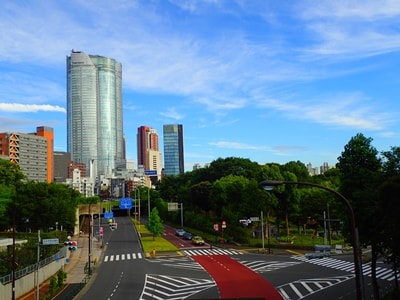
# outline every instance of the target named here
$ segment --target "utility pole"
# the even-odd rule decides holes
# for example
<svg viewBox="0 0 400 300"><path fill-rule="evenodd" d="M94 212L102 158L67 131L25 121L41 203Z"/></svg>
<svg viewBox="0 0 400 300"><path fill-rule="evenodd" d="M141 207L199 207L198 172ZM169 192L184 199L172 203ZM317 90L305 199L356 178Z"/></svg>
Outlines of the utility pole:
<svg viewBox="0 0 400 300"><path fill-rule="evenodd" d="M40 236L40 230L38 230L38 235L37 252L37 258L36 275L36 300L40 300L40 288L39 275L39 271L40 253L40 241L41 243Z"/></svg>

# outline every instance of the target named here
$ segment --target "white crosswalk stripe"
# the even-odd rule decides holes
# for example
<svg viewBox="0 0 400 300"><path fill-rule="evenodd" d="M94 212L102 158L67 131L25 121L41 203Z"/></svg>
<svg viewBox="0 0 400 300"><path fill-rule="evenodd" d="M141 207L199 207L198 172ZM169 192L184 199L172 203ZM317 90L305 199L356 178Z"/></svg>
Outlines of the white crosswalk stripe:
<svg viewBox="0 0 400 300"><path fill-rule="evenodd" d="M290 267L302 263L300 262L294 262L274 261L240 261L241 263L256 272L261 273L268 272L276 270L283 268Z"/></svg>
<svg viewBox="0 0 400 300"><path fill-rule="evenodd" d="M339 259L328 257L323 258L319 259L317 258L313 259L309 259L304 256L293 256L294 259L318 265L353 273L354 271L354 266L353 262L344 261ZM376 278L391 281L395 279L394 271L392 269L381 267L376 267ZM362 264L362 272L364 276L371 276L371 266L368 264Z"/></svg>
<svg viewBox="0 0 400 300"><path fill-rule="evenodd" d="M103 261L106 262L112 262L121 261L138 259L142 259L143 257L142 253L127 253L125 254L107 255L105 256Z"/></svg>
<svg viewBox="0 0 400 300"><path fill-rule="evenodd" d="M191 296L214 287L217 285L213 280L208 279L194 278L172 276L162 275L154 274L156 275L146 274L145 285L141 295L140 299L144 300L165 299L186 299Z"/></svg>
<svg viewBox="0 0 400 300"><path fill-rule="evenodd" d="M212 249L190 249L182 250L182 252L183 254L188 256L203 255L239 255L243 254L242 252L235 250L224 249L218 248L214 248Z"/></svg>

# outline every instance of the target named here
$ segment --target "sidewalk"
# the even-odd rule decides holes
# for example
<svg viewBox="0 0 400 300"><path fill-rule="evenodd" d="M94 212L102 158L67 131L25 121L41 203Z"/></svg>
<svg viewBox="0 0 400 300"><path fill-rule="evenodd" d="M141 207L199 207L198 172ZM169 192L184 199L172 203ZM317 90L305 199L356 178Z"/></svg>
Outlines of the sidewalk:
<svg viewBox="0 0 400 300"><path fill-rule="evenodd" d="M87 267L89 259L89 239L88 235L83 235L75 239L78 243L78 248L76 251L70 252L70 258L64 258L66 262L64 266L64 270L67 274L65 285L80 283L84 280L87 275L85 272L85 267ZM101 254L102 250L100 242L93 238L91 248L91 257L92 265L91 263L92 273L100 259ZM33 289L28 293L23 296L18 298L18 300L36 300L37 289ZM42 299L48 290L49 288L50 278L44 282L40 286L40 298Z"/></svg>

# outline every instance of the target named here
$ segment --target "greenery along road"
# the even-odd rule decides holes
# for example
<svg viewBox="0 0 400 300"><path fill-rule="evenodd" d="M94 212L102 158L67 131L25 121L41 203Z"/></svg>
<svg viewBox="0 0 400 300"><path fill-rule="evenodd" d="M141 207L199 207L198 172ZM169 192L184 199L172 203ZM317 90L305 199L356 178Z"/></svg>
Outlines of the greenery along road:
<svg viewBox="0 0 400 300"><path fill-rule="evenodd" d="M179 202L184 209L183 214L184 225L212 235L214 225L225 221L224 238L242 244L249 243L254 235L260 236L261 231L256 222L247 225L241 224L239 220L258 216L263 212L265 224L264 232L275 237L288 238L293 236L290 228L296 227L298 231L317 234L324 229L324 219L332 220L326 224L329 242L334 233L342 233L344 238L349 240L349 227L347 210L334 196L320 189L296 186L281 186L268 193L260 189L258 183L264 180L278 180L311 182L329 187L343 194L350 202L354 209L361 244L372 246L372 269L371 278L376 299L378 291L375 271L377 255L382 255L397 269L400 264L400 208L398 196L400 192L400 147L393 147L388 151L379 152L372 145L372 139L359 134L351 138L338 158L337 166L321 175L310 177L306 166L298 161L291 161L282 165L271 163L262 165L243 158L220 158L212 162L209 167L196 170L176 176L164 176L160 182L154 182L155 190L138 186L131 198L149 199L141 205L141 214L145 215L148 209L147 204L157 208L161 221L180 224L181 212L168 212L168 202ZM61 184L26 182L18 166L5 160L0 160L0 231L7 231L15 224L17 231L35 231L39 228L44 232L58 224L63 224L65 230L72 228L76 221L74 213L77 205L81 203L98 201L99 197L84 198L77 192ZM9 264L4 268L10 268Z"/></svg>

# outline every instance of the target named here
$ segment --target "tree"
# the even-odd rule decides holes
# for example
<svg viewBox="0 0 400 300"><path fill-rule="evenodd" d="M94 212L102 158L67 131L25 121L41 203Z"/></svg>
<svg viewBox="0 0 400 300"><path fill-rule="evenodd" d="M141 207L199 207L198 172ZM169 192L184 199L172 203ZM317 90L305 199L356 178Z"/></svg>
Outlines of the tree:
<svg viewBox="0 0 400 300"><path fill-rule="evenodd" d="M25 177L20 169L19 165L3 159L0 159L0 227L7 228L10 223L10 217L7 212L7 208L10 204L15 193L15 186L21 182Z"/></svg>
<svg viewBox="0 0 400 300"><path fill-rule="evenodd" d="M27 178L26 177L22 172L20 169L19 165L6 160L0 159L0 184L4 184L7 186L15 185L23 179Z"/></svg>
<svg viewBox="0 0 400 300"><path fill-rule="evenodd" d="M394 272L396 277L395 282L396 287L398 290L398 271L400 267L400 221L399 217L400 213L399 197L400 193L400 175L398 176L394 176L387 180L380 188L380 192L381 204L379 213L381 216L380 223L383 230L382 238L384 246L384 254L387 261L393 265Z"/></svg>
<svg viewBox="0 0 400 300"><path fill-rule="evenodd" d="M376 277L376 262L380 247L381 238L379 227L375 225L379 223L379 217L376 213L378 206L378 188L381 183L381 162L378 156L378 152L371 144L372 140L359 133L349 141L341 155L338 159L337 167L340 169L341 181L340 191L349 201L352 204L358 226L360 243L365 246L371 245L371 252L372 256L371 265L371 275L374 292L374 298L379 299L378 283Z"/></svg>
<svg viewBox="0 0 400 300"><path fill-rule="evenodd" d="M153 235L153 239L154 241L156 236L160 236L163 232L163 226L160 218L158 212L157 208L153 208L148 219L147 227L149 230Z"/></svg>
<svg viewBox="0 0 400 300"><path fill-rule="evenodd" d="M400 221L399 217L400 213L400 164L400 147L391 147L391 151L382 152L383 160L382 167L383 165L383 173L385 180L380 189L380 215L382 216L381 221L383 232L384 249L383 254L388 262L393 264L393 268L396 276L395 281L396 288L399 289L397 274L400 267L400 237L398 228L400 228Z"/></svg>

